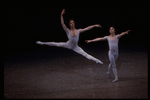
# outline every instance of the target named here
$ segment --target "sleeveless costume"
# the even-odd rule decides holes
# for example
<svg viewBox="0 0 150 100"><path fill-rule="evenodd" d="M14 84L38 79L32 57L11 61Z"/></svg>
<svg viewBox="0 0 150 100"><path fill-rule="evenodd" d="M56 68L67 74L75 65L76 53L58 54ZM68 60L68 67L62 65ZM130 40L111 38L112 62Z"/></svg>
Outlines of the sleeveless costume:
<svg viewBox="0 0 150 100"><path fill-rule="evenodd" d="M70 31L68 28L67 29L66 34L67 32L68 41L66 42L57 42L59 43L53 42L45 42L47 43L41 42L35 42L38 44L43 44L51 46L63 47L64 48L70 49L76 52L77 53L78 53L90 60L92 60L96 62L97 63L103 64L103 62L101 62L101 61L86 53L82 48L78 46L79 37L81 30L82 29L78 29L78 35L75 37L71 36Z"/></svg>
<svg viewBox="0 0 150 100"><path fill-rule="evenodd" d="M118 36L117 34L116 39L115 41L112 41L107 35L106 38L108 42L109 48L108 56L109 56L110 63L108 67L108 71L107 73L109 76L111 72L111 68L112 69L115 76L116 78L117 76L117 71L115 61L117 60L118 56L118 46L119 38L119 34ZM115 81L115 80L114 79L114 81Z"/></svg>

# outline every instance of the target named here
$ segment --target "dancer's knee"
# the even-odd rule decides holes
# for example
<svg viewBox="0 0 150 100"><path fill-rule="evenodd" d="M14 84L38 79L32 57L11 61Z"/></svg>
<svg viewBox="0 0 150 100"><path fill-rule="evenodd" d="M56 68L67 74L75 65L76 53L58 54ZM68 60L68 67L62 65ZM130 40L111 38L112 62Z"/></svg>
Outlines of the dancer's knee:
<svg viewBox="0 0 150 100"><path fill-rule="evenodd" d="M112 66L111 62L108 67L111 67Z"/></svg>
<svg viewBox="0 0 150 100"><path fill-rule="evenodd" d="M111 68L116 68L116 66L115 62L111 62L110 65L113 67Z"/></svg>
<svg viewBox="0 0 150 100"><path fill-rule="evenodd" d="M116 68L116 66L114 62L112 65L112 68Z"/></svg>
<svg viewBox="0 0 150 100"><path fill-rule="evenodd" d="M47 45L52 46L60 47L60 44L56 42L50 42L48 43L47 44Z"/></svg>
<svg viewBox="0 0 150 100"><path fill-rule="evenodd" d="M89 55L84 54L85 57L90 60L93 58Z"/></svg>

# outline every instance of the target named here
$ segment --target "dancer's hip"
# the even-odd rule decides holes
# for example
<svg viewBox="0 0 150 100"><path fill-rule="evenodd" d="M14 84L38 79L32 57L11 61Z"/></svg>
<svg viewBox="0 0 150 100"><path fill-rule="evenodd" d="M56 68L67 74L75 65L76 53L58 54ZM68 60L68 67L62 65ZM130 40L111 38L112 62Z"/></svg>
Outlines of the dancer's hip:
<svg viewBox="0 0 150 100"><path fill-rule="evenodd" d="M109 49L110 52L118 52L118 49L112 49L114 50Z"/></svg>
<svg viewBox="0 0 150 100"><path fill-rule="evenodd" d="M114 49L112 50L110 49L108 53L112 55L118 55L118 51L119 53L118 49Z"/></svg>

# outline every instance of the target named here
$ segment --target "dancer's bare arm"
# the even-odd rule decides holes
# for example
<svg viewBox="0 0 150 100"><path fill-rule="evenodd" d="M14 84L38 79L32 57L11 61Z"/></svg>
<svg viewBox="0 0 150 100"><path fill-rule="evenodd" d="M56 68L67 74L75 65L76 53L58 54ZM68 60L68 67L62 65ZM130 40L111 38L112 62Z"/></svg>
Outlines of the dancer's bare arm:
<svg viewBox="0 0 150 100"><path fill-rule="evenodd" d="M81 32L84 32L91 29L95 27L99 27L103 28L98 24L94 25L92 25L87 27L83 29L81 29Z"/></svg>
<svg viewBox="0 0 150 100"><path fill-rule="evenodd" d="M128 32L132 31L130 30L123 32L120 34L119 33L119 38L126 34L128 34Z"/></svg>
<svg viewBox="0 0 150 100"><path fill-rule="evenodd" d="M89 43L92 42L102 41L106 40L106 36L104 37L98 38L91 40L86 40L85 42Z"/></svg>
<svg viewBox="0 0 150 100"><path fill-rule="evenodd" d="M67 32L67 28L65 24L64 23L63 15L65 14L65 9L63 9L61 13L61 22L62 26L65 31L66 32Z"/></svg>

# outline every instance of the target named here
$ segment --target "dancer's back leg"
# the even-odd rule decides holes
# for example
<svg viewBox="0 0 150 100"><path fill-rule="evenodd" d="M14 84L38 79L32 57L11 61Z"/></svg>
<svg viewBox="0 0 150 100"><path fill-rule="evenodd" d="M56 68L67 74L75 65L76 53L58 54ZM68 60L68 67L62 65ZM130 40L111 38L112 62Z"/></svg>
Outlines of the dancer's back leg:
<svg viewBox="0 0 150 100"><path fill-rule="evenodd" d="M108 67L108 73L107 71L108 78L110 78L110 74L111 74L112 67L111 62Z"/></svg>
<svg viewBox="0 0 150 100"><path fill-rule="evenodd" d="M114 56L109 53L109 57L110 63L112 67L112 68L115 78L113 81L114 82L118 81L118 77L117 72L115 61L117 59L116 56Z"/></svg>
<svg viewBox="0 0 150 100"><path fill-rule="evenodd" d="M96 62L97 63L103 64L104 63L94 57L88 54L81 48L79 47L75 47L77 48L73 49L74 51L80 54L90 60L92 60Z"/></svg>
<svg viewBox="0 0 150 100"><path fill-rule="evenodd" d="M38 41L35 43L42 45L54 46L58 47L62 47L67 48L66 43L64 42L57 42L59 43L55 42L44 42Z"/></svg>

